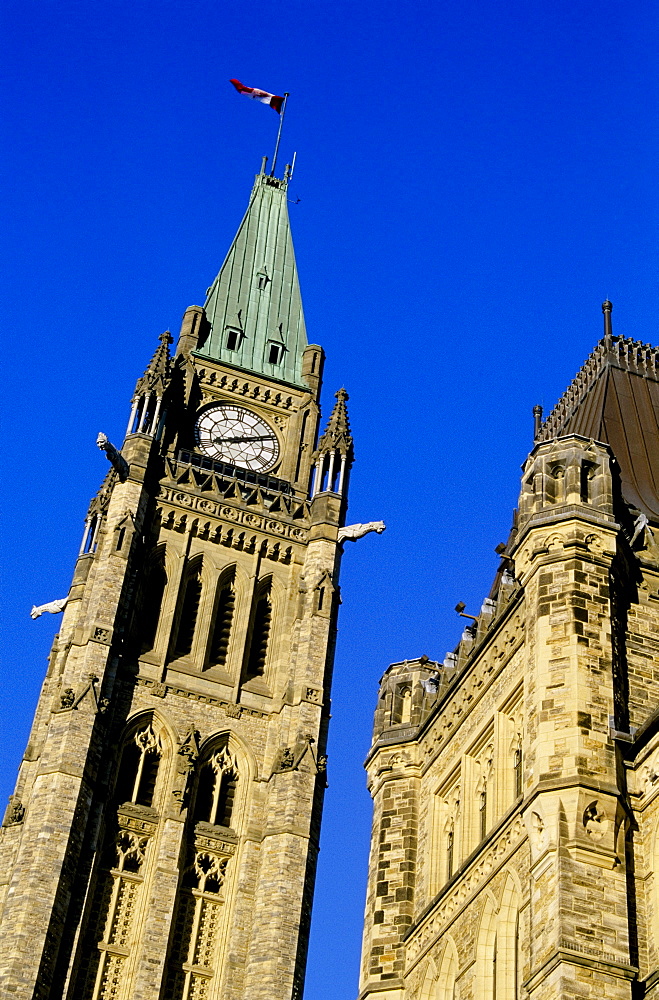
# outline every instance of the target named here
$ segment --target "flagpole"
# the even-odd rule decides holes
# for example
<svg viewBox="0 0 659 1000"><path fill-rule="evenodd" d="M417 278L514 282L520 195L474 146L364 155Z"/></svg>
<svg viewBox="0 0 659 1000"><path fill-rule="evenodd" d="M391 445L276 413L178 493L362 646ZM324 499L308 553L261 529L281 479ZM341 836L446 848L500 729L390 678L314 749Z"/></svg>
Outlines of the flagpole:
<svg viewBox="0 0 659 1000"><path fill-rule="evenodd" d="M287 100L289 93L285 92L281 111L278 131L271 169L270 176L274 176L279 148Z"/></svg>

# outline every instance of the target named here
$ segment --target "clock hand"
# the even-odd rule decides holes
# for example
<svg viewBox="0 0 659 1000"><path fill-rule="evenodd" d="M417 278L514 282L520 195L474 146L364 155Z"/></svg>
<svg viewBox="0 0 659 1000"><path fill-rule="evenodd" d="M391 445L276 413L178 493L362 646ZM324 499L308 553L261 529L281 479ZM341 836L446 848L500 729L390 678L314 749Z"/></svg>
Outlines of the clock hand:
<svg viewBox="0 0 659 1000"><path fill-rule="evenodd" d="M273 440L273 435L262 435L264 436L244 437L237 437L217 438L213 439L213 443L217 444L228 443L236 443L258 441L269 441Z"/></svg>

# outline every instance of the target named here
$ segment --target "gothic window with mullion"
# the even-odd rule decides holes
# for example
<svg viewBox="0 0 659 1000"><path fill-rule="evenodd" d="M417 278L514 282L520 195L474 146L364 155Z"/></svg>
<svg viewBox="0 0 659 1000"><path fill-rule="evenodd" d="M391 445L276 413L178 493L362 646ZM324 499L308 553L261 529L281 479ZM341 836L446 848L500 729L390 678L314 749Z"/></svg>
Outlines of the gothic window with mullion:
<svg viewBox="0 0 659 1000"><path fill-rule="evenodd" d="M94 877L82 929L80 950L69 996L72 1000L106 1000L123 995L129 975L130 957L135 944L134 928L138 919L138 912L143 905L143 889L145 862L158 819L149 813L137 831L134 818L124 807L128 804L151 807L156 799L160 766L163 755L163 735L154 719L146 719L129 730L123 741L113 802L107 809L105 842Z"/></svg>
<svg viewBox="0 0 659 1000"><path fill-rule="evenodd" d="M149 723L136 731L131 738L127 740L122 750L115 792L115 799L119 804L127 802L148 807L152 807L162 752L162 744L160 736Z"/></svg>
<svg viewBox="0 0 659 1000"><path fill-rule="evenodd" d="M200 767L195 796L193 815L193 823L206 822L218 826L231 828L233 819L235 794L238 780L238 769L235 757L226 744L216 749Z"/></svg>

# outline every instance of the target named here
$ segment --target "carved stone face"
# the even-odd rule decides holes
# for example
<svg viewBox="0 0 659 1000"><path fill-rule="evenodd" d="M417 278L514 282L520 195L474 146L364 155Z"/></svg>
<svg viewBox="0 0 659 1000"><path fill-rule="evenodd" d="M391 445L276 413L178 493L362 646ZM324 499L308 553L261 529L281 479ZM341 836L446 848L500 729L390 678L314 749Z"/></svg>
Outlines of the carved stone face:
<svg viewBox="0 0 659 1000"><path fill-rule="evenodd" d="M198 418L196 426L196 436L199 447L209 456L236 466L258 472L272 468L279 457L279 444L276 434L264 420L246 408L229 404L222 404L205 409Z"/></svg>

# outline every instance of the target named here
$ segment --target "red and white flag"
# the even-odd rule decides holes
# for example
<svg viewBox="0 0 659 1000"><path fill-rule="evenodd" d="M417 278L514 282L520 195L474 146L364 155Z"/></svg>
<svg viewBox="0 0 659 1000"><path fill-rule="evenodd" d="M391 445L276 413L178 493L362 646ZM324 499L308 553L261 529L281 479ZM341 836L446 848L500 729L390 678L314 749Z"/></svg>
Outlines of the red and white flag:
<svg viewBox="0 0 659 1000"><path fill-rule="evenodd" d="M251 88L244 85L236 79L231 79L230 81L238 92L253 99L270 106L280 115L284 98L255 88Z"/></svg>

